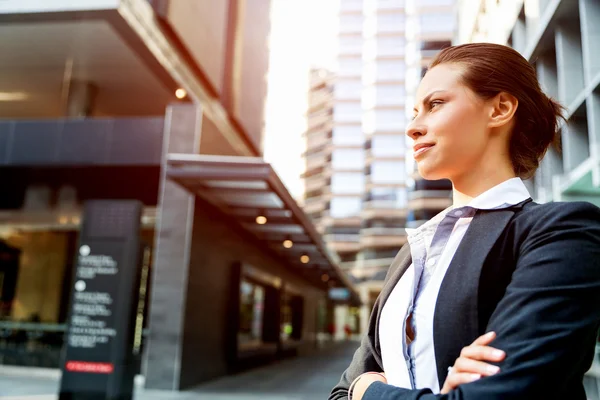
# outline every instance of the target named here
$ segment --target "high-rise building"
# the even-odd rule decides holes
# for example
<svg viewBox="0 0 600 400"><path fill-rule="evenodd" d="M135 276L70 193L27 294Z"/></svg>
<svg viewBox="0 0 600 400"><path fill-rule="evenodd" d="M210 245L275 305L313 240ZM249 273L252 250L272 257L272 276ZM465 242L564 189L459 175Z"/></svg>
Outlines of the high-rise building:
<svg viewBox="0 0 600 400"><path fill-rule="evenodd" d="M406 241L405 227L415 227L450 204L449 182L427 182L413 175L412 151L407 144L405 129L412 107L413 96L424 67L438 50L449 44L455 30L455 9L451 0L412 1L408 0L341 0L339 14L338 51L338 67L334 74L313 71L309 101L305 183L306 189L305 211L314 217L329 247L339 254L342 267L356 283L364 304L361 311L351 310L352 320L356 329L364 330L370 310L381 289L388 268L399 249ZM325 97L321 92L329 93L333 87L333 98ZM325 177L315 178L315 171L322 171ZM321 132L322 126L329 136Z"/></svg>
<svg viewBox="0 0 600 400"><path fill-rule="evenodd" d="M262 161L262 139L270 22L270 0L159 0L0 0L0 285L0 364L57 368L66 367L61 355L69 337L70 294L74 287L85 291L87 276L74 279L80 267L77 248L82 226L89 230L82 211L89 200L126 199L143 203L140 240L144 248L139 267L140 287L127 295L139 300L136 318L136 369L150 389L180 390L266 360L315 349L328 330L329 289L338 289L338 302L358 297L310 222L269 164ZM104 354L103 343L114 349L111 326L105 336L79 336L75 343L83 343L95 354ZM88 326L122 325L116 320L93 320ZM96 312L100 307L85 307L73 313ZM110 225L118 228L120 220L112 218ZM128 336L117 327L119 338ZM117 281L103 286L118 287Z"/></svg>
<svg viewBox="0 0 600 400"><path fill-rule="evenodd" d="M410 29L407 30L407 78L406 82L407 104L414 105L416 91L420 80L424 75L430 63L440 50L451 45L457 29L457 10L455 0L429 0L425 1L409 0ZM447 180L432 181L424 179L419 175L412 154L412 149L408 149L407 166L412 178L409 183L407 228L416 228L446 208L451 205L451 183ZM412 106L406 109L407 116L413 116Z"/></svg>

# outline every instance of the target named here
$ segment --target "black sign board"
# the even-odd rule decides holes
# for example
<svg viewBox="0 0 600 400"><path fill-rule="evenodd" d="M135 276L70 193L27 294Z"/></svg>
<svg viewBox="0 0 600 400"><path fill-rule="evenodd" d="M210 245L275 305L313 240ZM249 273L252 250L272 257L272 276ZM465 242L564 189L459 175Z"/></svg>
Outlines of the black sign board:
<svg viewBox="0 0 600 400"><path fill-rule="evenodd" d="M86 203L78 250L76 254L68 330L65 344L59 400L130 400L133 393L134 367L132 348L134 339L135 319L139 284L141 203L137 201L121 200L94 200Z"/></svg>

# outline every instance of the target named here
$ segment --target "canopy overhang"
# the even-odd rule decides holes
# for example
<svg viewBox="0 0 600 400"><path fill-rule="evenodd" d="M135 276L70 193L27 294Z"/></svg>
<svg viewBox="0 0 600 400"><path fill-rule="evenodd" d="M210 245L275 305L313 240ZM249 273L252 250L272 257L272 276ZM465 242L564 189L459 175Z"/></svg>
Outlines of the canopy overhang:
<svg viewBox="0 0 600 400"><path fill-rule="evenodd" d="M169 154L166 161L166 176L200 198L212 204L237 222L241 228L256 238L294 270L313 285L327 290L333 288L344 288L348 290L348 301L357 305L360 304L360 299L353 285L339 266L338 256L328 250L319 234L305 213L298 205L271 166L262 159L257 157ZM290 248L284 246L284 240L288 246L292 244Z"/></svg>

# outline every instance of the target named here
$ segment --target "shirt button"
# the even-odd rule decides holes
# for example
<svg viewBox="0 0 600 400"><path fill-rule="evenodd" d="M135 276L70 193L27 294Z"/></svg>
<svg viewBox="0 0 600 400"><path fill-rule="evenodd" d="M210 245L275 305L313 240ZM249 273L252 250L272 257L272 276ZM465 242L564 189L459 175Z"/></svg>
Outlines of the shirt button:
<svg viewBox="0 0 600 400"><path fill-rule="evenodd" d="M437 260L434 258L432 258L428 260L427 263L430 267L433 267L435 264Z"/></svg>
<svg viewBox="0 0 600 400"><path fill-rule="evenodd" d="M463 211L461 210L456 210L454 213L455 216L459 216L463 215Z"/></svg>

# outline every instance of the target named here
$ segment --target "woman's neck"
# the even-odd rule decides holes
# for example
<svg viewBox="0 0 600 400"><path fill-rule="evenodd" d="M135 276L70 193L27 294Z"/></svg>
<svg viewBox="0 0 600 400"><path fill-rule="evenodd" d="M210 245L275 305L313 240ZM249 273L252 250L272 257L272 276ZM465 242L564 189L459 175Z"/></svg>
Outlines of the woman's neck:
<svg viewBox="0 0 600 400"><path fill-rule="evenodd" d="M507 180L516 177L512 165L503 165L499 162L500 166L487 168L483 167L473 169L467 174L458 178L452 179L453 187L453 207L459 207L467 204L476 197Z"/></svg>

